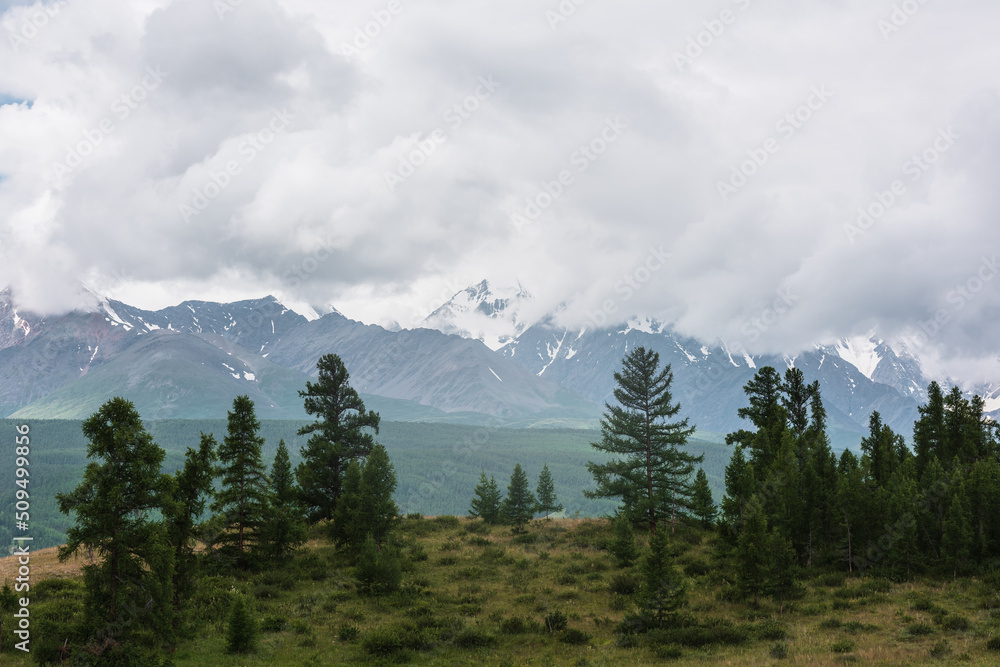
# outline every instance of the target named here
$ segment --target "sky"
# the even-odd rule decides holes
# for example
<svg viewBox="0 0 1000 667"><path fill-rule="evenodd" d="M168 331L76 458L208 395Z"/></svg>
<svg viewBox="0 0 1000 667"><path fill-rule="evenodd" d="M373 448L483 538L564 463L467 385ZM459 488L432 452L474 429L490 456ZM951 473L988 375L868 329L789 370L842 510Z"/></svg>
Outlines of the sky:
<svg viewBox="0 0 1000 667"><path fill-rule="evenodd" d="M1000 213L1000 4L980 0L959 3L875 0L770 1L444 0L100 0L26 3L0 0L0 279L26 308L50 314L81 306L80 283L135 306L158 309L190 298L227 301L273 294L289 304L331 305L356 320L414 326L456 292L487 277L498 286L524 285L534 296L535 315L551 312L566 326L618 323L634 316L655 317L704 342L736 341L752 352L787 352L852 335L902 337L927 359L962 376L998 377Z"/></svg>

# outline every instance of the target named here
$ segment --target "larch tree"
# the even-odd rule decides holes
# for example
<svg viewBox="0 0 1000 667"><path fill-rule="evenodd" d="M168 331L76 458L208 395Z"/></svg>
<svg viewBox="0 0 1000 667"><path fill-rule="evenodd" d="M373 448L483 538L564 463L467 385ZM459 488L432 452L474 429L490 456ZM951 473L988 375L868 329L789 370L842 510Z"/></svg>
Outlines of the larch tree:
<svg viewBox="0 0 1000 667"><path fill-rule="evenodd" d="M658 521L669 517L672 527L689 505L692 491L689 479L696 463L701 463L703 456L694 456L681 450L695 427L688 427L688 420L668 421L680 412L680 405L673 403L670 387L673 377L669 364L660 370L658 353L639 346L624 358L621 372L613 374L617 385L613 393L618 404L607 403L604 416L601 421L601 442L591 443L594 448L612 456L606 463L588 462L588 469L594 477L597 489L584 492L587 498L617 498L626 504L624 511L635 521L645 516L652 533L656 531Z"/></svg>
<svg viewBox="0 0 1000 667"><path fill-rule="evenodd" d="M484 470L482 470L480 480L475 488L469 511L469 517L480 518L487 524L498 524L501 518L502 495L494 477L487 478Z"/></svg>
<svg viewBox="0 0 1000 667"><path fill-rule="evenodd" d="M271 470L267 513L262 530L262 537L268 557L274 562L279 563L306 541L307 534L305 522L299 501L299 496L291 466L287 446L282 438L279 442Z"/></svg>

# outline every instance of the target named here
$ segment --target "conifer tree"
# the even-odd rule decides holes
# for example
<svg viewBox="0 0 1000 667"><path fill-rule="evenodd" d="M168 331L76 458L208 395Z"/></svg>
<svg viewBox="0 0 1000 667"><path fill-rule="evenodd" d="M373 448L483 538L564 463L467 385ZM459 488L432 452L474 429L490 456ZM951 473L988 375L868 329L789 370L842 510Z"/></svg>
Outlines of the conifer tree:
<svg viewBox="0 0 1000 667"><path fill-rule="evenodd" d="M753 468L745 459L742 446L736 446L725 472L726 492L721 504L722 522L726 529L726 533L733 543L742 532L746 504L751 496L756 492L756 483Z"/></svg>
<svg viewBox="0 0 1000 667"><path fill-rule="evenodd" d="M587 498L618 498L624 503L623 511L632 519L646 518L653 533L660 519L669 517L672 527L689 506L691 496L690 475L703 458L680 450L695 427L688 427L688 420L668 421L679 413L681 405L672 403L671 384L673 377L669 364L660 370L658 353L639 346L623 358L622 371L613 375L618 386L613 390L617 405L606 404L606 410L601 422L602 440L591 444L595 449L615 456L605 463L588 463L588 469L593 474L597 487L594 491L584 491Z"/></svg>
<svg viewBox="0 0 1000 667"><path fill-rule="evenodd" d="M660 531L650 536L649 550L643 563L643 583L641 594L643 611L650 616L650 620L658 627L670 626L673 615L687 603L687 593L685 583L675 567L669 551L668 539L666 531Z"/></svg>
<svg viewBox="0 0 1000 667"><path fill-rule="evenodd" d="M170 478L171 485L168 501L164 503L163 515L174 550L173 593L173 629L176 634L180 629L182 606L193 591L197 575L197 561L194 549L194 541L198 520L204 512L208 500L213 496L214 464L217 459L216 442L213 435L202 433L198 451L187 448L184 467Z"/></svg>
<svg viewBox="0 0 1000 667"><path fill-rule="evenodd" d="M563 505L557 502L553 479L546 463L539 476L538 485L536 491L537 501L537 506L535 512L540 513L544 512L547 519L550 513L558 512L563 510Z"/></svg>
<svg viewBox="0 0 1000 667"><path fill-rule="evenodd" d="M626 516L620 514L614 518L612 523L614 536L609 548L619 567L624 568L631 567L640 554L636 541L632 524Z"/></svg>
<svg viewBox="0 0 1000 667"><path fill-rule="evenodd" d="M695 518L701 523L702 527L707 529L713 527L717 511L708 482L707 476L702 468L698 468L693 489L692 508L692 512Z"/></svg>
<svg viewBox="0 0 1000 667"><path fill-rule="evenodd" d="M726 444L739 444L749 451L749 460L759 475L766 475L780 448L783 435L788 428L788 412L781 404L783 387L781 377L773 367L765 366L758 370L753 379L744 386L744 392L748 397L750 405L737 411L739 417L750 421L757 431L741 430L726 435Z"/></svg>
<svg viewBox="0 0 1000 667"><path fill-rule="evenodd" d="M236 595L231 607L227 632L227 652L234 654L252 653L256 647L258 636L258 630L256 622L251 613L245 600L242 595Z"/></svg>
<svg viewBox="0 0 1000 667"><path fill-rule="evenodd" d="M841 457L838 472L838 482L837 497L838 511L842 519L844 552L851 573L855 568L855 562L861 560L866 542L867 506L863 472L856 457L846 448Z"/></svg>
<svg viewBox="0 0 1000 667"><path fill-rule="evenodd" d="M779 530L771 529L764 546L765 568L764 574L767 582L767 590L772 597L779 602L779 614L783 611L784 601L793 593L798 566L795 551L790 540L786 539Z"/></svg>
<svg viewBox="0 0 1000 667"><path fill-rule="evenodd" d="M764 510L757 495L753 495L747 503L744 514L743 529L737 542L736 557L736 584L739 594L744 597L753 596L755 605L759 604L760 594L767 592L769 571L766 565L765 543L768 533Z"/></svg>
<svg viewBox="0 0 1000 667"><path fill-rule="evenodd" d="M944 397L940 386L936 381L932 381L928 387L928 403L918 407L920 418L915 422L913 438L918 476L922 475L925 468L932 456L941 457L944 453L945 428L944 417Z"/></svg>
<svg viewBox="0 0 1000 667"><path fill-rule="evenodd" d="M338 546L351 550L359 548L363 543L367 532L361 519L362 515L362 470L361 465L356 459L348 464L343 478L341 496L334 513L333 519L329 525L330 536Z"/></svg>
<svg viewBox="0 0 1000 667"><path fill-rule="evenodd" d="M272 466L267 512L262 532L267 555L272 562L279 563L306 541L307 531L291 466L287 447L283 439L280 439Z"/></svg>
<svg viewBox="0 0 1000 667"><path fill-rule="evenodd" d="M317 361L318 379L316 383L306 382L306 391L300 391L306 413L319 416L315 422L300 429L298 435L311 435L301 452L303 460L296 472L308 518L312 522L331 519L340 496L342 478L348 462L366 457L375 443L373 434L379 433L380 416L372 411L367 411L356 390L349 385L349 373L337 354L326 354Z"/></svg>
<svg viewBox="0 0 1000 667"><path fill-rule="evenodd" d="M398 519L399 510L392 497L397 485L394 468L384 447L380 444L375 444L371 449L362 467L361 482L361 520L374 538L377 546L381 549L389 533L395 525Z"/></svg>
<svg viewBox="0 0 1000 667"><path fill-rule="evenodd" d="M487 478L483 469L480 480L475 489L468 516L475 518L480 518L487 524L498 524L501 519L502 495L494 477Z"/></svg>
<svg viewBox="0 0 1000 667"><path fill-rule="evenodd" d="M170 482L160 469L165 455L146 430L132 402L116 396L106 402L81 425L88 442L87 455L91 461L85 468L82 481L72 492L56 495L61 513L75 515L75 522L67 531L67 543L59 549L60 562L83 551L99 553L103 558L83 566L86 595L83 633L93 636L105 628L117 628L110 645L112 652L132 644L147 623L152 626L164 621L169 632L171 599L169 582L173 564L166 531L155 515L162 510ZM128 608L146 609L142 623L118 624Z"/></svg>
<svg viewBox="0 0 1000 667"><path fill-rule="evenodd" d="M234 399L233 410L229 412L227 433L219 450L220 469L223 482L211 509L221 516L225 531L218 541L226 545L232 545L236 550L235 558L241 569L247 569L251 561L260 555L261 530L268 499L268 482L264 465L261 458L261 451L264 439L258 435L260 423L256 418L253 401L245 394Z"/></svg>
<svg viewBox="0 0 1000 667"><path fill-rule="evenodd" d="M381 549L377 545L373 536L369 534L363 543L355 573L359 589L363 594L377 596L391 593L399 589L401 584L401 565L395 549L388 547Z"/></svg>
<svg viewBox="0 0 1000 667"><path fill-rule="evenodd" d="M518 462L512 473L508 487L507 495L502 504L502 509L501 513L507 523L514 526L517 533L522 532L524 524L533 518L537 502L529 487L529 479Z"/></svg>
<svg viewBox="0 0 1000 667"><path fill-rule="evenodd" d="M950 571L955 579L969 557L971 552L973 538L967 510L964 506L962 494L959 489L952 496L943 525L942 544L943 565Z"/></svg>

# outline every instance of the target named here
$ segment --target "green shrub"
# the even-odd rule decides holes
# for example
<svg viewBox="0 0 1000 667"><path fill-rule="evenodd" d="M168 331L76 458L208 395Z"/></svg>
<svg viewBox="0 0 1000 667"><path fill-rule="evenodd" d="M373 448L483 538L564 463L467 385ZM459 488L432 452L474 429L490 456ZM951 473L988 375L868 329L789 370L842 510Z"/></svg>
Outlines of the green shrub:
<svg viewBox="0 0 1000 667"><path fill-rule="evenodd" d="M787 639L788 635L787 631L783 624L773 619L765 619L757 624L753 629L753 633L758 639L765 640L780 640Z"/></svg>
<svg viewBox="0 0 1000 667"><path fill-rule="evenodd" d="M854 648L854 642L844 639L836 642L831 645L831 650L836 653L847 653L851 652Z"/></svg>
<svg viewBox="0 0 1000 667"><path fill-rule="evenodd" d="M260 626L262 631L270 633L279 632L284 630L287 624L287 620L284 616L276 615L270 615L265 617Z"/></svg>
<svg viewBox="0 0 1000 667"><path fill-rule="evenodd" d="M538 533L532 532L526 532L514 536L511 541L516 544L523 545L532 545L537 543L539 539Z"/></svg>
<svg viewBox="0 0 1000 667"><path fill-rule="evenodd" d="M843 623L840 619L836 618L830 618L822 621L819 625L820 628L825 629L840 629L843 627Z"/></svg>
<svg viewBox="0 0 1000 667"><path fill-rule="evenodd" d="M614 537L607 545L608 550L614 558L620 568L630 567L638 558L640 553L636 544L634 531L630 522L624 517L617 517L612 523Z"/></svg>
<svg viewBox="0 0 1000 667"><path fill-rule="evenodd" d="M294 634L300 635L304 635L309 633L310 629L309 624L305 620L301 619L295 619L292 623L291 629Z"/></svg>
<svg viewBox="0 0 1000 667"><path fill-rule="evenodd" d="M986 644L986 648L993 651L1000 651L1000 636L996 636L989 639Z"/></svg>
<svg viewBox="0 0 1000 667"><path fill-rule="evenodd" d="M465 628L454 635L453 644L459 648L468 649L492 646L496 644L496 638L489 634L475 628Z"/></svg>
<svg viewBox="0 0 1000 667"><path fill-rule="evenodd" d="M500 630L504 635L516 635L525 634L531 631L532 627L530 622L520 617L516 616L502 619L499 624Z"/></svg>
<svg viewBox="0 0 1000 667"><path fill-rule="evenodd" d="M373 537L369 535L362 549L355 572L355 576L359 589L362 594L375 596L388 594L399 590L402 578L402 572L398 556L393 548L385 544L380 552Z"/></svg>
<svg viewBox="0 0 1000 667"><path fill-rule="evenodd" d="M483 537L479 536L474 536L469 540L469 544L473 546L482 547L489 547L492 543L491 541Z"/></svg>
<svg viewBox="0 0 1000 667"><path fill-rule="evenodd" d="M708 574L711 570L710 564L703 561L695 560L684 565L683 572L690 577L701 576Z"/></svg>
<svg viewBox="0 0 1000 667"><path fill-rule="evenodd" d="M951 653L951 646L947 639L942 639L933 646L930 651L930 657L935 658L941 658Z"/></svg>
<svg viewBox="0 0 1000 667"><path fill-rule="evenodd" d="M457 528L460 524L458 517L449 515L436 516L432 521L433 523L442 528Z"/></svg>
<svg viewBox="0 0 1000 667"><path fill-rule="evenodd" d="M384 658L391 657L396 657L405 652L405 643L398 628L388 627L378 627L368 632L363 638L361 644L364 651L371 655Z"/></svg>
<svg viewBox="0 0 1000 667"><path fill-rule="evenodd" d="M566 629L568 621L566 614L558 610L554 610L544 617L544 624L547 630L552 633Z"/></svg>
<svg viewBox="0 0 1000 667"><path fill-rule="evenodd" d="M639 582L636 576L631 574L615 574L612 578L609 584L609 589L612 594L624 596L630 596L636 593L639 587Z"/></svg>
<svg viewBox="0 0 1000 667"><path fill-rule="evenodd" d="M258 599L272 599L277 598L280 594L279 590L274 585L260 583L255 586L254 591L254 596Z"/></svg>
<svg viewBox="0 0 1000 667"><path fill-rule="evenodd" d="M652 647L652 653L658 660L667 661L680 659L683 655L683 651L681 647L674 645L656 645Z"/></svg>
<svg viewBox="0 0 1000 667"><path fill-rule="evenodd" d="M233 602L230 613L227 635L227 653L252 653L256 647L257 635L257 628L256 623L242 596L237 596Z"/></svg>
<svg viewBox="0 0 1000 667"><path fill-rule="evenodd" d="M947 614L940 622L945 629L953 631L967 631L971 626L969 619L963 616L955 614Z"/></svg>
<svg viewBox="0 0 1000 667"><path fill-rule="evenodd" d="M18 602L18 597L8 581L4 585L0 593L0 611L7 612L13 612Z"/></svg>
<svg viewBox="0 0 1000 667"><path fill-rule="evenodd" d="M559 638L561 642L572 645L583 645L588 643L591 639L590 635L583 631L575 628L569 628L562 632Z"/></svg>
<svg viewBox="0 0 1000 667"><path fill-rule="evenodd" d="M912 623L906 627L906 633L911 636L927 636L933 634L934 630L932 626L922 623Z"/></svg>
<svg viewBox="0 0 1000 667"><path fill-rule="evenodd" d="M779 659L784 659L788 657L788 652L787 645L781 642L773 644L770 650L770 654L772 658Z"/></svg>
<svg viewBox="0 0 1000 667"><path fill-rule="evenodd" d="M354 642L360 635L360 631L355 625L344 624L346 625L341 625L338 631L338 638L344 642Z"/></svg>

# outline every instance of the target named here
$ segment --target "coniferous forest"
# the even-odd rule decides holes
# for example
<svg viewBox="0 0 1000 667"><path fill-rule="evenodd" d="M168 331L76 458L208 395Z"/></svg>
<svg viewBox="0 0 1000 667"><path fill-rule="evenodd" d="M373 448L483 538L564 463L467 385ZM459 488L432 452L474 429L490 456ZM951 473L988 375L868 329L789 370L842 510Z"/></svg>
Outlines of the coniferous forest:
<svg viewBox="0 0 1000 667"><path fill-rule="evenodd" d="M412 664L768 664L915 663L996 664L1000 655L1000 428L983 414L983 400L932 384L911 435L894 433L874 411L859 452L831 450L820 386L795 368L762 367L745 387L746 405L738 411L747 427L725 436L730 455L721 496L715 499L703 458L688 448L694 429L673 397L673 374L656 353L639 346L624 358L592 448L587 496L613 508L602 518L568 518L548 462L533 479L517 461L506 480L483 472L467 492L467 516L432 515L399 509L397 467L379 440L380 415L366 410L338 356L327 354L317 362L318 378L299 393L312 420L298 429L307 438L296 467L282 438L268 458L253 402L244 395L233 401L223 439L203 433L171 467L128 398L113 398L82 424L89 460L78 486L54 498L69 527L50 571L37 562L29 590L8 579L3 588L0 659L15 664L207 665ZM17 649L16 613L30 596L30 654Z"/></svg>

